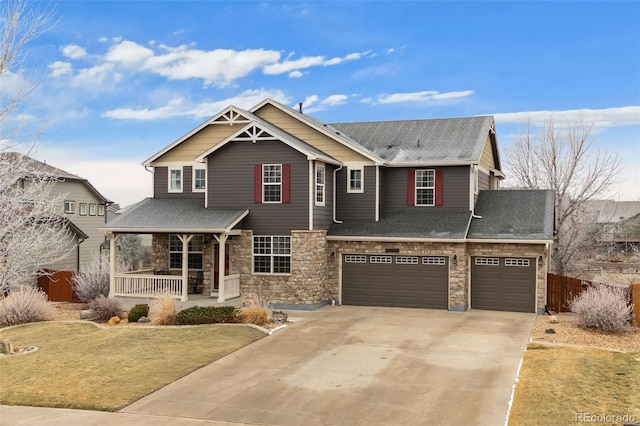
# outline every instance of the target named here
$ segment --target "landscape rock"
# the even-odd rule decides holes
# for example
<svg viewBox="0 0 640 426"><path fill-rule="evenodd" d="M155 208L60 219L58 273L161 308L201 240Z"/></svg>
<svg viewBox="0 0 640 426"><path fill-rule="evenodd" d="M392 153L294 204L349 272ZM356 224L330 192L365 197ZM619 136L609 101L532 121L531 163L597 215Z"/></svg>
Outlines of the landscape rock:
<svg viewBox="0 0 640 426"><path fill-rule="evenodd" d="M139 318L137 322L140 323L148 323L149 321L149 319L145 316L143 316Z"/></svg>
<svg viewBox="0 0 640 426"><path fill-rule="evenodd" d="M548 329L546 329L545 332L547 334L554 334L557 332L552 328Z"/></svg>
<svg viewBox="0 0 640 426"><path fill-rule="evenodd" d="M80 313L79 318L82 320L91 320L93 317L93 311L91 310L82 310Z"/></svg>
<svg viewBox="0 0 640 426"><path fill-rule="evenodd" d="M275 323L282 323L287 322L288 316L288 314L284 312L280 311L273 311L271 316L271 320Z"/></svg>
<svg viewBox="0 0 640 426"><path fill-rule="evenodd" d="M551 315L549 318L549 322L552 324L557 324L558 322L558 320L556 316L555 315Z"/></svg>
<svg viewBox="0 0 640 426"><path fill-rule="evenodd" d="M114 316L108 320L108 325L117 325L121 322L121 318L118 316Z"/></svg>

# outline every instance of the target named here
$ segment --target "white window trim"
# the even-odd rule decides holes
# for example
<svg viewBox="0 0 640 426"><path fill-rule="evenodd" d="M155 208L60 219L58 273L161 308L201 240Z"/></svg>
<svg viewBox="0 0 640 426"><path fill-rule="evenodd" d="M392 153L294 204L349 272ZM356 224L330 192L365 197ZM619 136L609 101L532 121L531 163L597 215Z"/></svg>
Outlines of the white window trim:
<svg viewBox="0 0 640 426"><path fill-rule="evenodd" d="M97 205L94 203L89 203L88 210L89 217L90 216L96 216L97 212Z"/></svg>
<svg viewBox="0 0 640 426"><path fill-rule="evenodd" d="M364 193L364 168L363 164L358 166L347 166L347 175L346 179L347 193ZM360 171L360 189L351 189L351 171Z"/></svg>
<svg viewBox="0 0 640 426"><path fill-rule="evenodd" d="M414 184L415 188L414 190L414 194L415 206L435 206L436 194L435 184L436 176L435 169L416 169L415 171ZM425 186L418 186L418 171L431 171L433 174L433 186L429 187ZM418 204L418 189L433 189L433 203L429 204Z"/></svg>
<svg viewBox="0 0 640 426"><path fill-rule="evenodd" d="M99 204L98 206L97 215L100 216L105 216L105 205L103 204Z"/></svg>
<svg viewBox="0 0 640 426"><path fill-rule="evenodd" d="M189 271L203 271L205 266L204 255L204 246L202 251L189 251L189 243L190 242L186 243L188 253L187 254L187 268L188 264L189 255L193 253L194 254L202 254L202 268L198 269L196 268L188 268ZM182 268L171 268L171 253L181 253L181 260L184 247L184 244L180 240L181 246L181 251L172 251L170 242L169 244L169 254L168 265L170 270L182 270ZM179 239L176 234L172 234L168 237L174 236Z"/></svg>
<svg viewBox="0 0 640 426"><path fill-rule="evenodd" d="M252 274L255 275L282 276L287 276L291 275L292 263L293 242L290 235L254 235L252 241ZM255 256L270 256L270 270L273 271L274 269L274 257L290 257L289 267L290 271L287 273L261 272L255 272ZM271 244L271 254L265 254L255 253L255 248L253 247L254 241L256 237L265 238L270 238ZM289 239L289 254L280 254L282 253L274 254L273 251L273 237L279 238L284 237Z"/></svg>
<svg viewBox="0 0 640 426"><path fill-rule="evenodd" d="M78 212L80 216L86 216L88 213L87 207L87 203L79 203Z"/></svg>
<svg viewBox="0 0 640 426"><path fill-rule="evenodd" d="M72 200L65 200L64 203L64 212L68 214L75 214L76 210L76 202ZM69 205L69 209L68 207Z"/></svg>
<svg viewBox="0 0 640 426"><path fill-rule="evenodd" d="M315 194L314 198L316 206L325 206L326 194L326 169L324 163L317 163L315 173ZM322 169L322 183L318 183L318 171ZM318 189L322 187L322 200L318 201Z"/></svg>
<svg viewBox="0 0 640 426"><path fill-rule="evenodd" d="M181 193L183 192L184 182L184 173L183 168L184 167L181 166L177 167L169 167L168 170L168 192L171 193ZM172 182L172 171L179 171L180 173L180 188L178 189L172 189L171 180Z"/></svg>
<svg viewBox="0 0 640 426"><path fill-rule="evenodd" d="M192 192L195 193L203 193L206 191L207 185L207 174L206 169L204 165L200 166L192 166ZM205 171L204 176L204 188L202 189L196 189L196 170L203 170Z"/></svg>
<svg viewBox="0 0 640 426"><path fill-rule="evenodd" d="M262 204L281 204L283 196L283 168L282 164L262 164ZM270 167L273 166L280 166L280 182L278 183L265 182L265 167ZM280 199L277 201L265 201L265 186L273 186L280 185Z"/></svg>

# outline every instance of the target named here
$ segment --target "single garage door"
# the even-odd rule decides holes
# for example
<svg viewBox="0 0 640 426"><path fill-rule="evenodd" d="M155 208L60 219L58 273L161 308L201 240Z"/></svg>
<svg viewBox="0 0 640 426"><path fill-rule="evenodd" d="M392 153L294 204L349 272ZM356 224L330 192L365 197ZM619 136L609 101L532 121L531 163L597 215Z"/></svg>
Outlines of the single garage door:
<svg viewBox="0 0 640 426"><path fill-rule="evenodd" d="M471 307L475 309L522 312L535 312L536 278L536 265L535 258L472 257L472 258L471 291Z"/></svg>
<svg viewBox="0 0 640 426"><path fill-rule="evenodd" d="M448 309L448 257L419 256L372 255L344 255L342 273L342 303L349 305Z"/></svg>

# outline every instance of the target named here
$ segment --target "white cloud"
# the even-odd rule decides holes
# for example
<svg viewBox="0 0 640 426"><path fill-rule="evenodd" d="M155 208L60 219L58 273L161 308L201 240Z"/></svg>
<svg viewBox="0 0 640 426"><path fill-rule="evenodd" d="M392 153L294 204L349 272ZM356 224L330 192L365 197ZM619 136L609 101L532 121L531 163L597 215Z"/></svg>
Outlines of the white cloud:
<svg viewBox="0 0 640 426"><path fill-rule="evenodd" d="M297 70L295 70L291 72L290 71L289 76L291 78L298 78L303 76L303 73Z"/></svg>
<svg viewBox="0 0 640 426"><path fill-rule="evenodd" d="M283 62L267 65L263 68L263 72L268 75L277 75L290 72L297 70L309 68L315 66L333 66L348 61L356 60L369 55L371 51L362 52L350 53L343 57L336 57L326 60L325 60L324 56L314 56L304 57L294 60L289 59L293 54L289 54Z"/></svg>
<svg viewBox="0 0 640 426"><path fill-rule="evenodd" d="M374 98L363 98L360 103L381 104L412 103L431 103L439 101L445 101L463 98L470 96L475 92L471 90L464 91L454 91L441 93L437 91L427 91L387 94L381 94Z"/></svg>
<svg viewBox="0 0 640 426"><path fill-rule="evenodd" d="M190 117L199 118L210 117L230 105L234 105L241 108L248 108L257 104L266 98L271 98L279 102L288 103L289 99L281 90L275 90L257 89L245 91L236 96L213 102L204 102L194 105L187 102L182 98L176 98L171 100L165 105L154 109L144 108L138 109L124 108L120 108L108 111L102 114L102 117L114 119L147 121L171 118L172 117Z"/></svg>
<svg viewBox="0 0 640 426"><path fill-rule="evenodd" d="M395 52L395 49L393 48L389 48L386 53L389 54L391 54Z"/></svg>
<svg viewBox="0 0 640 426"><path fill-rule="evenodd" d="M70 44L63 47L62 46L62 51L63 55L71 59L77 59L85 57L87 54L86 50L80 46L74 44Z"/></svg>
<svg viewBox="0 0 640 426"><path fill-rule="evenodd" d="M319 101L319 97L318 96L314 94L307 97L303 102L303 106L310 107Z"/></svg>
<svg viewBox="0 0 640 426"><path fill-rule="evenodd" d="M340 105L345 104L349 97L348 95L338 94L334 94L336 95L331 95L321 100L320 101L318 95L312 95L306 98L303 104L304 112L311 113L326 110L332 107Z"/></svg>
<svg viewBox="0 0 640 426"><path fill-rule="evenodd" d="M154 56L154 52L152 50L133 42L125 40L117 44L112 45L105 56L106 61L127 64L134 64L143 62L149 58Z"/></svg>
<svg viewBox="0 0 640 426"><path fill-rule="evenodd" d="M98 40L100 43L105 43L109 41L110 40L106 37L99 37Z"/></svg>
<svg viewBox="0 0 640 426"><path fill-rule="evenodd" d="M330 106L334 106L344 104L348 98L348 95L337 94L335 95L331 95L326 98L322 101L322 104Z"/></svg>
<svg viewBox="0 0 640 426"><path fill-rule="evenodd" d="M73 78L71 83L75 86L82 86L94 88L101 86L109 80L118 81L122 80L122 75L116 72L114 64L110 63L103 63L105 64L97 65L92 67L79 70L77 74Z"/></svg>
<svg viewBox="0 0 640 426"><path fill-rule="evenodd" d="M73 69L71 63L59 61L55 61L55 62L47 67L52 70L50 76L56 78L54 77L59 77L65 75L69 75L73 73Z"/></svg>
<svg viewBox="0 0 640 426"><path fill-rule="evenodd" d="M3 71L0 75L0 99L9 98L15 96L26 88L29 87L29 83L22 73L15 73L11 71Z"/></svg>
<svg viewBox="0 0 640 426"><path fill-rule="evenodd" d="M553 117L555 123L559 125L574 121L581 115L585 118L590 119L596 119L595 127L610 127L640 124L640 106L626 106L613 108L597 109L554 110L546 110L510 113L501 113L493 114L497 123L525 123L529 120L536 125L542 125L549 117Z"/></svg>

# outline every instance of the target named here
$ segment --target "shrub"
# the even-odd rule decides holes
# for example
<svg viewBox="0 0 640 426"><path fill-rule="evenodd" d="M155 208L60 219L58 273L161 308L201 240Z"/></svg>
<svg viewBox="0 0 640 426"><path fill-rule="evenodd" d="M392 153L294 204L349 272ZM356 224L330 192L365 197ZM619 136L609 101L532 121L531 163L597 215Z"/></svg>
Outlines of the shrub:
<svg viewBox="0 0 640 426"><path fill-rule="evenodd" d="M211 324L218 323L235 323L237 320L234 307L230 306L214 307L202 307L196 306L182 310L178 313L176 319L178 324L185 325Z"/></svg>
<svg viewBox="0 0 640 426"><path fill-rule="evenodd" d="M176 323L176 313L177 311L175 299L167 295L159 295L151 304L149 311L149 319L151 324L158 325L170 325Z"/></svg>
<svg viewBox="0 0 640 426"><path fill-rule="evenodd" d="M632 316L632 308L627 303L626 289L624 288L605 285L595 285L588 288L578 296L574 298L570 305L572 312L576 313L578 317L578 324L585 328L593 328L616 333L625 331L629 326Z"/></svg>
<svg viewBox="0 0 640 426"><path fill-rule="evenodd" d="M130 323L138 321L142 316L147 317L149 313L149 305L145 304L137 304L129 310L127 319Z"/></svg>
<svg viewBox="0 0 640 426"><path fill-rule="evenodd" d="M74 273L72 277L72 284L75 292L81 302L87 303L102 296L107 297L109 293L109 262L109 256L105 254L95 254L90 262L83 266L80 272ZM122 271L126 270L125 263L117 259L116 264L116 271Z"/></svg>
<svg viewBox="0 0 640 426"><path fill-rule="evenodd" d="M250 293L242 298L242 302L243 306L238 310L238 315L241 321L245 323L249 323L259 325L264 325L269 321L268 312L267 310L269 303L267 299L256 293Z"/></svg>
<svg viewBox="0 0 640 426"><path fill-rule="evenodd" d="M123 309L120 300L116 298L109 298L102 296L100 296L88 303L88 307L92 312L92 320L97 321L107 321L113 317L118 316L118 317L122 316Z"/></svg>
<svg viewBox="0 0 640 426"><path fill-rule="evenodd" d="M49 302L45 293L34 287L21 287L10 292L8 296L0 299L0 326L7 326L48 320L53 319L54 309L51 303Z"/></svg>

